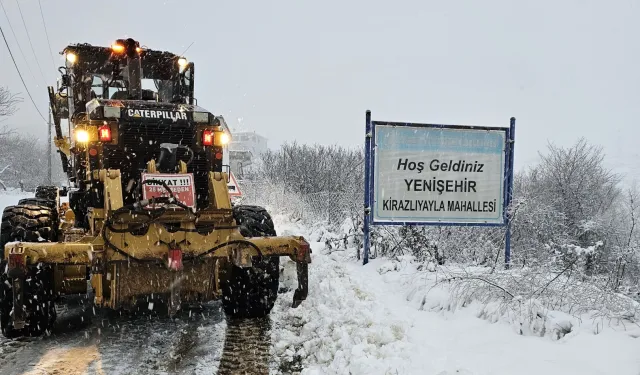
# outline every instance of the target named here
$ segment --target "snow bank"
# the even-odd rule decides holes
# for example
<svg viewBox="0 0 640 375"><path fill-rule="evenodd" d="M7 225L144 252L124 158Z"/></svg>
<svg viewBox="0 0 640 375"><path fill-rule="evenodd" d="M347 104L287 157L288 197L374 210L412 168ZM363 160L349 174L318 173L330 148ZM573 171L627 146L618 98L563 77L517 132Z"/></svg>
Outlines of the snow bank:
<svg viewBox="0 0 640 375"><path fill-rule="evenodd" d="M284 274L281 283L288 291L280 295L272 314L274 325L272 337L274 355L280 360L280 372L291 373L304 367L303 374L363 374L406 373L405 363L409 360L408 349L411 345L406 338L407 324L401 320L395 318L386 307L367 291L369 287L350 275L345 266L345 255L341 253L328 254L323 250L324 244L320 242L312 242L313 251L309 277L310 291L307 300L295 310L290 307L294 290L297 286L295 263L284 261ZM279 234L284 235L304 232L310 238L319 238L318 233L309 233L302 228L282 223L282 217L275 217Z"/></svg>
<svg viewBox="0 0 640 375"><path fill-rule="evenodd" d="M509 303L494 302L482 303L471 295L464 300L446 284L436 284L444 276L439 272L425 272L424 265L412 261L412 257L403 257L396 260L377 259L371 262L371 267L363 267L353 264L349 266L353 273L358 273L369 280L370 287L380 291L377 296L401 315L413 321L413 328L407 338L416 350L411 356L412 360L423 362L410 374L430 373L455 374L459 373L482 374L619 374L639 375L640 369L638 358L640 351L640 340L634 337L638 332L638 326L612 322L605 324L600 320L591 319L589 314L576 316L546 308L538 299L524 300L516 298ZM417 368L431 368L431 371L419 372Z"/></svg>
<svg viewBox="0 0 640 375"><path fill-rule="evenodd" d="M484 304L470 298L461 302L447 284L435 286L442 276L435 265L416 263L410 255L393 259L374 259L365 267L353 258L355 249L326 249L322 241L332 235L321 228L307 228L287 222L286 217L276 216L275 221L279 234L303 234L314 241L308 299L296 309L290 309L291 299L296 286L295 263L283 261L284 273L281 284L286 291L280 294L273 312L272 351L279 365L273 369L275 373L328 374L393 374L478 375L599 374L638 375L640 371L640 329L619 324L586 324L578 317L545 308L538 300L512 301L522 310L516 314L514 304L507 311L500 302Z"/></svg>
<svg viewBox="0 0 640 375"><path fill-rule="evenodd" d="M552 339L559 339L577 327L597 333L601 332L604 326L617 327L627 325L636 325L640 320L640 304L629 298L611 291L598 288L595 284L577 281L575 277L560 275L535 269L491 271L480 267L438 267L436 273L420 273L420 283L413 282L411 297L425 303L435 288L442 289L448 295L447 299L429 308L453 310L466 307L472 307L477 310L477 317L493 322L502 321L510 323L518 334L525 335L546 336Z"/></svg>

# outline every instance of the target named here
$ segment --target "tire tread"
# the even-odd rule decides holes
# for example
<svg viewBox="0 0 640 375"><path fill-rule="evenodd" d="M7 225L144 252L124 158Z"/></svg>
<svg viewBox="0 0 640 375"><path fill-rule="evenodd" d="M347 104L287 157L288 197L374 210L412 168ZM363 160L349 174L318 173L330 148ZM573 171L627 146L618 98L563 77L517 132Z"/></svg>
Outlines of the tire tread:
<svg viewBox="0 0 640 375"><path fill-rule="evenodd" d="M244 269L231 265L227 268L228 277L223 284L223 295L222 302L226 314L235 318L259 318L268 315L275 304L279 283L279 257L268 257L260 259L257 257L253 259L253 268ZM272 219L266 209L259 206L242 205L233 207L233 214L242 235L246 237L252 237L277 236Z"/></svg>

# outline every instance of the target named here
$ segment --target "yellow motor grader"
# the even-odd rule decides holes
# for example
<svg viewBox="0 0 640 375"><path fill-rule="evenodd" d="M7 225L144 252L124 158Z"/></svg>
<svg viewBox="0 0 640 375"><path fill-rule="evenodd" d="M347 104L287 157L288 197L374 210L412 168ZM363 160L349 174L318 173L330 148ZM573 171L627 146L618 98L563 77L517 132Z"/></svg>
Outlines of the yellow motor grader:
<svg viewBox="0 0 640 375"><path fill-rule="evenodd" d="M119 39L107 47L84 44L69 45L62 52L66 60L57 88L48 88L55 129L55 143L70 184L69 189L52 186L38 187L34 198L26 198L4 209L0 231L0 328L6 337L40 335L51 330L56 318L56 305L68 295L92 295L96 306L114 309L129 309L150 298L162 298L172 316L185 303L199 303L221 298L226 315L241 318L261 317L269 314L277 298L280 257L287 256L297 263L298 283L293 300L294 309L306 298L308 290L308 265L311 261L309 242L298 236L278 237L270 216L263 207L232 204L228 190L228 170L223 162L226 144L231 136L223 119L198 106L194 97L194 64L175 54L141 47L134 39ZM68 134L63 134L62 119L68 123ZM66 196L69 202L60 202Z"/></svg>

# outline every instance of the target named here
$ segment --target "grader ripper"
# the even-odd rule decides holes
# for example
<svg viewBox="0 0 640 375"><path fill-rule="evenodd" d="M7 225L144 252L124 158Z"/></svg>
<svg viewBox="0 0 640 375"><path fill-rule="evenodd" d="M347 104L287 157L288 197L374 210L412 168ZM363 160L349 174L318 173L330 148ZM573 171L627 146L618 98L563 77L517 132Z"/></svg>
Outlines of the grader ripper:
<svg viewBox="0 0 640 375"><path fill-rule="evenodd" d="M230 136L223 118L194 105L194 65L181 56L143 48L133 39L119 39L110 48L81 44L67 46L63 51L66 61L57 90L49 86L50 105L54 116L55 142L71 185L70 191L53 186L38 187L34 198L21 199L17 205L4 208L0 231L0 248L3 252L0 270L0 326L5 336L37 336L51 330L56 317L56 305L70 295L88 296L91 289L95 305L112 309L129 309L159 298L167 304L169 315L175 314L183 303L199 303L221 298L227 316L256 317L268 315L275 302L278 290L280 256L287 256L297 263L298 287L294 293L293 308L307 298L308 265L311 261L309 244L302 236L277 237L270 215L262 207L235 205L231 202L227 187L228 175L224 169L225 146ZM68 119L68 137L62 133L61 119ZM61 196L68 196L68 202L61 203Z"/></svg>

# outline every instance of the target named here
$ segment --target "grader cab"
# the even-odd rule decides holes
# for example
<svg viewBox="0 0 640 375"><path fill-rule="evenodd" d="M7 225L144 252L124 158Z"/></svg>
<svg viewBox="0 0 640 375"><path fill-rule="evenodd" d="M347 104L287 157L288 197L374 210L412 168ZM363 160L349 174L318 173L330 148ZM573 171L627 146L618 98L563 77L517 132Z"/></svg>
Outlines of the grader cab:
<svg viewBox="0 0 640 375"><path fill-rule="evenodd" d="M69 179L68 203L60 201L67 191L53 186L38 187L34 198L28 198L4 209L0 231L0 326L5 336L36 336L50 330L56 318L55 305L69 295L87 295L91 288L95 305L112 309L129 309L152 297L165 301L170 314L175 314L184 303L199 303L221 298L226 315L237 317L259 317L269 314L277 298L280 257L285 255L297 263L298 287L294 294L293 308L306 299L311 248L307 241L299 236L278 237L270 216L263 207L232 204L228 191L228 174L224 164L226 145L231 136L223 119L196 105L194 95L194 64L175 54L143 48L133 39L120 39L110 46L104 47L81 44L67 46L63 51L66 61L57 90L49 86L50 105L54 115L55 137L63 168ZM68 123L67 135L63 134L62 119Z"/></svg>

